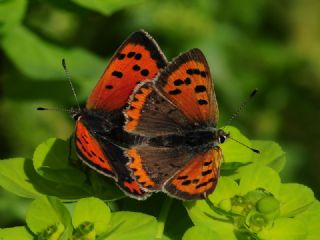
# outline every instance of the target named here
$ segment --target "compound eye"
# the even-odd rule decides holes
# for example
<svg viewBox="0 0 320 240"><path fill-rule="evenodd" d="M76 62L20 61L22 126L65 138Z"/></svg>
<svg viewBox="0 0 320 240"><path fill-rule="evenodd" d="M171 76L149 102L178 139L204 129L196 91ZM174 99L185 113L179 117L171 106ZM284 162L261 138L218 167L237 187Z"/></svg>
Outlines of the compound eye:
<svg viewBox="0 0 320 240"><path fill-rule="evenodd" d="M219 141L220 143L224 143L226 138L223 136L219 136Z"/></svg>
<svg viewBox="0 0 320 240"><path fill-rule="evenodd" d="M79 113L76 113L72 115L72 118L76 121L79 119L80 115Z"/></svg>

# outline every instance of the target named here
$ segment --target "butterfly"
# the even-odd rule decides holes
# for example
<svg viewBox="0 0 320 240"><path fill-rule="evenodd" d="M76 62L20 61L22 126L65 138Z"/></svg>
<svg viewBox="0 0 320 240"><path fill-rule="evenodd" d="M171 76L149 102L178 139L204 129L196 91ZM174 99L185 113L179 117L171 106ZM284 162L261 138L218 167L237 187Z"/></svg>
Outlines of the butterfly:
<svg viewBox="0 0 320 240"><path fill-rule="evenodd" d="M167 60L157 44L149 34L142 30L131 34L124 42L114 54L100 79L94 88L86 103L85 108L75 114L76 124L74 138L76 153L83 162L98 172L114 179L119 187L126 194L134 198L143 199L151 195L145 190L143 190L131 176L126 164L128 160L121 147L133 141L137 141L137 137L131 136L123 131L122 126L124 122L124 118L122 112L127 103L128 99L136 85L149 79L153 79L160 70L166 66Z"/></svg>
<svg viewBox="0 0 320 240"><path fill-rule="evenodd" d="M138 85L129 100L129 106L123 111L126 118L124 130L132 134L137 134L149 139L142 144L131 146L125 152L130 159L127 165L132 175L142 189L149 192L162 191L173 197L184 200L190 200L203 199L213 192L217 184L222 156L222 152L219 144L223 143L230 135L221 129L216 128L219 116L218 107L213 84L208 64L202 52L198 49L192 49L180 55L165 67L153 81L147 81Z"/></svg>

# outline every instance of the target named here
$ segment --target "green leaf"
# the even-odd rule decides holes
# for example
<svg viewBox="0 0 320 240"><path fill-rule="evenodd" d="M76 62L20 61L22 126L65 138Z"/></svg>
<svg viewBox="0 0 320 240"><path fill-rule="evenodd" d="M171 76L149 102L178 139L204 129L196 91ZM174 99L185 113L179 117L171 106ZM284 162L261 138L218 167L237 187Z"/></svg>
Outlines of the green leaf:
<svg viewBox="0 0 320 240"><path fill-rule="evenodd" d="M255 154L253 155L251 160L254 162L258 162L262 164L267 165L272 168L278 172L282 170L285 165L286 161L286 155L284 151L282 149L277 143L270 141L253 140L252 143L254 148L260 150L260 154Z"/></svg>
<svg viewBox="0 0 320 240"><path fill-rule="evenodd" d="M29 176L27 176L26 172L34 172L31 160L26 159L22 158L11 158L13 159L0 160L0 184L4 189L17 195L22 197L33 198L38 197L42 195L30 180Z"/></svg>
<svg viewBox="0 0 320 240"><path fill-rule="evenodd" d="M94 170L89 170L89 176L90 185L88 184L87 177L83 171L74 167L70 166L68 158L70 150L70 143L60 139L51 138L38 146L34 154L33 160L37 173L51 182L58 183L55 188L59 187L62 193L68 193L64 190L72 189L69 193L74 193L75 199L77 199L80 193L82 197L90 196L94 195L102 199L109 200L114 200L124 196L123 194L114 183L114 181L101 174L95 174ZM60 196L56 193L48 195ZM89 194L83 194L83 192L87 192Z"/></svg>
<svg viewBox="0 0 320 240"><path fill-rule="evenodd" d="M305 239L310 240L318 240L320 235L320 229L319 225L320 221L320 205L319 201L315 201L312 205L308 207L308 209L300 214L296 215L295 218L296 219L300 220L301 222L305 223L304 225L308 232L308 237Z"/></svg>
<svg viewBox="0 0 320 240"><path fill-rule="evenodd" d="M107 200L112 200L117 199L123 196L123 193L117 188L112 180L100 174L97 174L91 171L91 180L93 184L92 188L88 184L84 184L81 186L75 186L67 185L63 182L57 183L42 177L34 170L32 161L30 159L18 158L0 160L0 186L1 186L8 191L13 193L21 197L32 198L36 198L45 195L56 196L63 200L69 199L73 200L94 195L95 195ZM55 173L59 174L56 170ZM53 173L52 177L55 177Z"/></svg>
<svg viewBox="0 0 320 240"><path fill-rule="evenodd" d="M218 180L218 184L215 190L209 197L210 200L215 203L218 203L223 200L232 198L232 197L238 193L238 185L235 181L228 177L220 177Z"/></svg>
<svg viewBox="0 0 320 240"><path fill-rule="evenodd" d="M20 226L18 227L6 228L0 229L0 239L3 240L33 240L34 238L32 234L30 233L26 227L22 227Z"/></svg>
<svg viewBox="0 0 320 240"><path fill-rule="evenodd" d="M168 237L173 240L181 240L183 235L187 229L193 226L192 222L188 215L186 208L183 206L183 202L179 200L174 200L173 198L172 203L167 218L165 222L164 230L164 234ZM157 204L154 200L152 206L157 206ZM166 196L167 199L170 196ZM160 213L156 215L157 217ZM163 204L163 202L160 203ZM161 209L162 211L162 206Z"/></svg>
<svg viewBox="0 0 320 240"><path fill-rule="evenodd" d="M89 179L91 184L92 190L95 196L100 198L101 199L106 200L110 200L110 201L119 199L124 197L125 196L123 192L116 185L113 179L107 177L99 173L94 170L90 170L89 173Z"/></svg>
<svg viewBox="0 0 320 240"><path fill-rule="evenodd" d="M62 239L66 239L72 235L72 229L71 217L68 211L64 206L57 198L53 197L46 198L40 198L35 200L30 206L27 213L26 220L28 226L32 232L36 234L43 231L49 227L53 225L62 224L65 230L62 236Z"/></svg>
<svg viewBox="0 0 320 240"><path fill-rule="evenodd" d="M194 225L199 226L205 226L209 228L219 234L220 238L224 239L237 240L233 232L234 231L234 227L231 221L226 217L217 213L211 209L207 202L203 200L186 202L184 204L187 208L188 213ZM220 177L217 188L209 197L216 207L222 207L218 204L223 200L227 200L233 196L238 193L238 184L229 177Z"/></svg>
<svg viewBox="0 0 320 240"><path fill-rule="evenodd" d="M23 26L19 26L14 29L2 39L2 46L6 54L21 72L31 78L41 80L58 80L65 81L65 74L63 70L60 66L62 58L65 58L69 69L73 77L73 81L79 83L86 95L87 95L92 86L100 77L107 62L102 60L84 49L79 48L67 49L61 48L45 41Z"/></svg>
<svg viewBox="0 0 320 240"><path fill-rule="evenodd" d="M101 200L100 199L91 197L92 198L86 198L79 200L75 206L74 212L73 215L73 224L75 228L86 221L94 224L94 227L98 235L104 232L108 229L108 224L111 218L111 213L109 207Z"/></svg>
<svg viewBox="0 0 320 240"><path fill-rule="evenodd" d="M171 240L175 238L171 238L165 235L163 235L161 239L162 240Z"/></svg>
<svg viewBox="0 0 320 240"><path fill-rule="evenodd" d="M163 234L170 239L175 240L181 240L184 233L188 229L193 225L191 220L188 215L187 211L184 206L182 201L174 199L172 199L172 203L165 222L164 232ZM164 211L167 206L168 200L169 197L165 194L160 192L158 193L154 193L151 197L146 200L142 201L134 201L129 198L124 198L116 202L120 207L121 205L121 210L124 211L139 212L154 216L160 217L161 216L160 220L164 221ZM160 229L161 223L158 222L157 233L159 233Z"/></svg>
<svg viewBox="0 0 320 240"><path fill-rule="evenodd" d="M33 166L32 160L28 159L20 158L13 159L0 160L0 184L4 189L17 195L23 197L32 198L36 198L45 195L57 196L63 199L76 199L93 195L87 188L79 188L74 186L70 186L58 184L47 180L38 175L34 169Z"/></svg>
<svg viewBox="0 0 320 240"><path fill-rule="evenodd" d="M195 201L184 202L184 204L187 208L190 217L195 225L204 225L208 226L209 222L211 224L212 218L210 217L214 217L218 219L228 220L227 218L217 213L209 206L205 200L201 200ZM219 204L223 204L224 200L228 201L232 197L238 193L238 187L237 183L228 177L220 177L216 190L209 196L209 200L213 202L214 206L220 208Z"/></svg>
<svg viewBox="0 0 320 240"><path fill-rule="evenodd" d="M250 191L254 190L258 188L262 188L276 195L279 193L279 189L281 184L281 180L277 172L271 168L260 164L255 163L249 166L248 166L241 170L241 175L239 187L239 193L240 195L244 195Z"/></svg>
<svg viewBox="0 0 320 240"><path fill-rule="evenodd" d="M157 222L155 218L151 216L145 214L132 212L121 211L119 212L112 213L111 220L111 225L107 233L103 235L99 236L98 240L106 239L109 240L125 240L129 239L131 240L150 239L154 239L156 232Z"/></svg>
<svg viewBox="0 0 320 240"><path fill-rule="evenodd" d="M296 219L288 218L280 218L276 220L275 221L273 225L270 229L267 229L257 235L262 239L269 240L274 240L278 239L285 240L305 240L307 236L307 231L304 223Z"/></svg>
<svg viewBox="0 0 320 240"><path fill-rule="evenodd" d="M221 239L217 233L210 229L204 226L195 226L190 228L189 228L184 235L182 239L183 240L195 240L193 239L202 240L217 240Z"/></svg>
<svg viewBox="0 0 320 240"><path fill-rule="evenodd" d="M246 163L250 162L252 157L255 153L254 153L250 150L236 142L230 139L225 142L225 143L221 144L221 147L224 155L223 159L223 163L238 162L242 163ZM226 126L223 130L230 133L231 137L242 143L246 145L251 146L251 142L236 128L231 126Z"/></svg>
<svg viewBox="0 0 320 240"><path fill-rule="evenodd" d="M39 175L51 181L68 185L82 186L87 178L84 173L77 169L69 166L69 160L70 144L60 139L51 138L46 141L38 146L34 152L33 161L35 169Z"/></svg>
<svg viewBox="0 0 320 240"><path fill-rule="evenodd" d="M74 2L78 4L83 7L93 10L105 15L109 15L116 11L133 5L144 2L146 0L94 0L90 1L82 0L71 0Z"/></svg>
<svg viewBox="0 0 320 240"><path fill-rule="evenodd" d="M0 3L0 34L5 34L15 28L20 23L24 16L26 10L27 2L26 0L2 0Z"/></svg>
<svg viewBox="0 0 320 240"><path fill-rule="evenodd" d="M303 211L310 205L315 201L315 198L312 190L306 186L299 184L291 183L287 183L289 184L282 184L280 189L280 193L278 197L282 206L280 208L281 216L292 217L299 213Z"/></svg>
<svg viewBox="0 0 320 240"><path fill-rule="evenodd" d="M204 226L211 229L213 231L222 239L234 240L238 240L237 239L234 233L235 228L233 224L231 222L218 220L213 217L209 217L212 215L208 215L198 212L197 214L194 210L190 215L196 226Z"/></svg>

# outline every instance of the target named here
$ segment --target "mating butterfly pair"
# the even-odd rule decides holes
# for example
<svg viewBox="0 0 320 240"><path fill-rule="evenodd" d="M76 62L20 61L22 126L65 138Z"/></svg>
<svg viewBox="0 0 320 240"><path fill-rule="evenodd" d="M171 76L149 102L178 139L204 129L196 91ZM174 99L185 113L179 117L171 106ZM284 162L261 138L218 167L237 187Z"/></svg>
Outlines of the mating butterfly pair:
<svg viewBox="0 0 320 240"><path fill-rule="evenodd" d="M154 191L163 191L176 198L187 200L206 198L214 189L217 183L222 153L218 145L228 139L228 134L215 128L218 120L218 108L208 63L200 50L194 49L182 54L169 63L154 40L145 32L141 30L130 35L116 52L90 96L84 109L76 115L75 145L78 156L89 166L99 172L114 179L119 187L129 196L138 199L144 199L150 196Z"/></svg>

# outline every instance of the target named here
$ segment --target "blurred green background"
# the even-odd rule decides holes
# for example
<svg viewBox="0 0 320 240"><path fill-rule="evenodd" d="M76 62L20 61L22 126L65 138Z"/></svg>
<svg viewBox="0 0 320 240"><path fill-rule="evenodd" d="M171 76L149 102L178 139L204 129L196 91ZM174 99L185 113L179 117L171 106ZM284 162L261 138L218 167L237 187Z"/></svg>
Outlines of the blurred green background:
<svg viewBox="0 0 320 240"><path fill-rule="evenodd" d="M97 0L93 1L79 0L66 1L62 0L0 0L0 154L1 159L13 157L32 157L34 148L41 142L50 137L68 138L72 134L74 123L67 113L57 112L38 112L34 109L39 106L69 108L76 105L61 65L61 59L65 57L79 98L84 103L115 50L130 33L142 28L149 32L158 42L169 60L180 53L194 47L200 48L205 54L209 62L214 77L216 93L221 111L220 124L224 124L239 105L254 88L259 88L259 95L250 103L245 111L233 122L248 138L273 140L279 143L287 153L287 165L281 174L284 182L297 182L310 186L320 198L320 156L319 152L320 142L320 1L314 0L271 0L241 1L231 0L219 1L207 0L163 1L149 0ZM0 227L14 226L23 222L25 207L28 201L20 199L0 189Z"/></svg>

